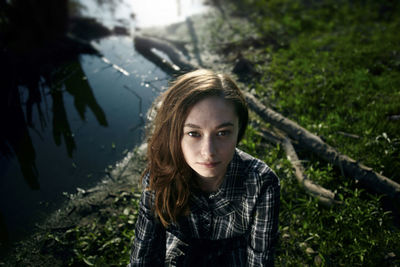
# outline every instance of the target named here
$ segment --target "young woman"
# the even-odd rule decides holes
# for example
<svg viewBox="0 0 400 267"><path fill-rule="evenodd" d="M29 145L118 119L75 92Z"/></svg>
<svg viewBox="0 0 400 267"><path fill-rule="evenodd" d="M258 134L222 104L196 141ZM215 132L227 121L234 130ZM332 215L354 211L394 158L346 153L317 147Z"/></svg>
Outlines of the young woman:
<svg viewBox="0 0 400 267"><path fill-rule="evenodd" d="M148 165L143 176L143 189L130 262L129 266L273 266L274 243L277 237L280 187L278 178L265 163L239 150L235 147L244 135L248 120L247 106L242 94L230 77L207 70L198 70L180 76L161 97L161 103L153 123L152 132L148 142Z"/></svg>

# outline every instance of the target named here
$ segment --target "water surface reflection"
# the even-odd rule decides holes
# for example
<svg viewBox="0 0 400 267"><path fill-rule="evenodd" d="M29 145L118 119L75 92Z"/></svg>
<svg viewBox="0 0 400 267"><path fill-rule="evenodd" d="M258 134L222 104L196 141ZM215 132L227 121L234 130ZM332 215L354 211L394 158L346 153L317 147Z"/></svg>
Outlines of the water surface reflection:
<svg viewBox="0 0 400 267"><path fill-rule="evenodd" d="M111 36L98 39L90 44L67 36L64 24L56 20L60 18L65 22L65 6L69 1L61 1L59 7L49 0L40 2L50 14L64 14L58 17L42 16L43 12L30 12L21 9L23 1L1 1L1 5L10 11L11 24L2 26L1 39L1 55L3 59L0 65L1 76L0 105L0 122L3 126L0 132L0 233L1 245L20 238L27 234L38 220L56 208L65 198L62 193L76 193L76 188L90 186L106 175L107 168L123 157L125 153L141 141L142 136L143 116L154 98L167 83L167 78L165 74L134 51L132 38L128 36ZM48 30L31 22L33 21L45 22L50 25L57 25ZM22 34L31 28L33 35L21 36L18 33L20 29ZM17 22L15 18L22 14L26 18ZM0 12L3 24L5 13Z"/></svg>
<svg viewBox="0 0 400 267"><path fill-rule="evenodd" d="M69 193L75 193L78 187L87 187L95 184L108 173L110 167L143 140L144 115L153 100L167 85L169 76L135 51L132 37L136 28L170 23L184 20L186 16L203 11L202 0L183 1L175 0L152 1L104 0L47 0L35 1L15 0L6 1L0 0L0 112L1 127L0 135L0 246L24 237L34 228L34 224L58 207ZM162 4L169 10L153 9Z"/></svg>

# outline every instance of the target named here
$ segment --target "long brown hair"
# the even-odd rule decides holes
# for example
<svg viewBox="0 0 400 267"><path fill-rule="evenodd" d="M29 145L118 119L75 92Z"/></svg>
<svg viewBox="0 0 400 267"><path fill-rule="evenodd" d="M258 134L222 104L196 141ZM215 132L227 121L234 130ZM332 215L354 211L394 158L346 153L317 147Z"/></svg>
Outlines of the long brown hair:
<svg viewBox="0 0 400 267"><path fill-rule="evenodd" d="M149 187L145 190L153 190L155 193L154 206L155 212L162 224L166 227L173 222L177 222L178 217L188 215L190 211L189 204L190 191L197 186L194 178L193 180L193 170L189 167L184 158L181 148L181 140L183 136L183 126L190 109L198 102L206 97L215 96L221 97L233 104L239 121L238 143L244 135L248 120L248 111L246 103L243 96L235 82L229 76L222 74L217 74L209 70L202 69L187 73L177 78L165 92L159 97L160 105L152 122L151 132L149 135L147 153L148 164L143 176L150 175L150 182Z"/></svg>

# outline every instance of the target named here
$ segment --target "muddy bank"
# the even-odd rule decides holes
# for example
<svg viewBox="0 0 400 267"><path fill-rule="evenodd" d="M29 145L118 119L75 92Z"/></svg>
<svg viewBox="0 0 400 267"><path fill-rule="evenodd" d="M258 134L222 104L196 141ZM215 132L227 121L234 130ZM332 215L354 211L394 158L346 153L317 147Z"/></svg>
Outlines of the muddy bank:
<svg viewBox="0 0 400 267"><path fill-rule="evenodd" d="M0 266L69 266L71 257L76 257L68 241L75 242L76 237L81 229L85 229L92 228L92 233L96 232L94 227L101 229L105 228L108 220L112 217L117 217L121 214L125 214L128 218L133 216L136 211L134 206L130 206L131 201L139 199L140 193L140 180L141 174L145 166L145 161L144 157L145 145L128 153L126 157L115 165L114 169L110 171L106 177L94 187L86 190L77 187L77 193L68 195L64 204L44 221L36 225L37 230L31 236L16 244L11 248L7 248L2 252L7 252L3 260L0 260ZM127 224L122 227L131 227L133 230L134 220L127 220Z"/></svg>

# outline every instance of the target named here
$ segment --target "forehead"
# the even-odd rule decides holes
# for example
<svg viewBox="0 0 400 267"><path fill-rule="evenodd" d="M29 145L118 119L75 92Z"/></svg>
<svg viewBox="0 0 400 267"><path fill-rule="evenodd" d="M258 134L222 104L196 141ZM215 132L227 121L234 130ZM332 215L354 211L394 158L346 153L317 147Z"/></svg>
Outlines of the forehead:
<svg viewBox="0 0 400 267"><path fill-rule="evenodd" d="M211 97L207 97L203 99L198 102L190 109L187 117L184 123L200 123L209 124L212 122L230 122L234 123L238 118L234 109L234 105L230 102L221 97L213 96Z"/></svg>

